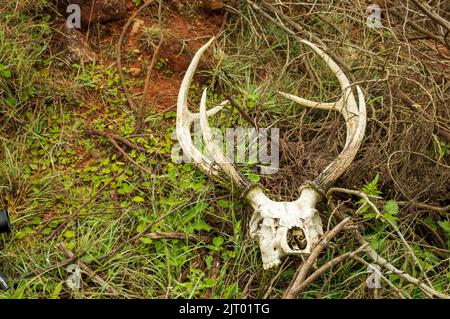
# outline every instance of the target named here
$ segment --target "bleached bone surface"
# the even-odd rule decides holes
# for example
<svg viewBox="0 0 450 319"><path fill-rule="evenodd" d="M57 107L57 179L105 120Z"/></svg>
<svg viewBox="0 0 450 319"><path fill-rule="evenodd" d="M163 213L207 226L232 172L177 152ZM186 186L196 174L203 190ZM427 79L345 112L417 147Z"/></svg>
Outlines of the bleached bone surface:
<svg viewBox="0 0 450 319"><path fill-rule="evenodd" d="M270 200L263 194L261 189L257 188L249 192L247 199L252 206L254 210L250 223L250 235L259 237L263 264L265 269L278 265L280 262L280 258L287 254L305 254L310 253L312 248L317 242L319 238L323 233L321 220L317 210L314 208L320 196L314 189L304 187L298 200L291 202L278 202ZM295 229L298 232L303 232L304 239L298 239L306 244L301 248L294 238L292 233ZM289 236L293 239L288 240Z"/></svg>

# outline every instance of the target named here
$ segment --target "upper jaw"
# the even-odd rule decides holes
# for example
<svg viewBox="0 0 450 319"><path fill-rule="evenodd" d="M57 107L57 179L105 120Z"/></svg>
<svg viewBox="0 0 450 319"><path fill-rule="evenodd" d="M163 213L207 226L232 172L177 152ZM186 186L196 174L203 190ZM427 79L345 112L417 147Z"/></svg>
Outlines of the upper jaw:
<svg viewBox="0 0 450 319"><path fill-rule="evenodd" d="M279 263L282 256L288 254L308 254L316 244L319 238L323 233L321 221L319 214L315 206L320 195L312 189L304 188L298 200L290 202L276 202L266 197L260 188L256 188L247 194L247 199L255 210L250 223L250 234L255 237L259 237L260 246L263 254L264 268L271 268ZM303 235L306 241L305 248L290 246L288 240L288 236L292 236L294 230L303 231Z"/></svg>

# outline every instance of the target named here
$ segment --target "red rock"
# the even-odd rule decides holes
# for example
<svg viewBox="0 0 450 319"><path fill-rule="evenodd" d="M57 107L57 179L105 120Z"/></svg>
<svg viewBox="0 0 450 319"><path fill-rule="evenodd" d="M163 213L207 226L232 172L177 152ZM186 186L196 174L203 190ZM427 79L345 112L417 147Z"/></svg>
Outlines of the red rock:
<svg viewBox="0 0 450 319"><path fill-rule="evenodd" d="M204 0L204 6L205 10L210 11L216 11L221 10L224 6L224 4L222 0Z"/></svg>
<svg viewBox="0 0 450 319"><path fill-rule="evenodd" d="M79 5L81 10L81 24L83 28L85 28L94 23L102 23L123 18L127 16L127 6L123 0L63 0L58 2L58 8L61 13L66 16L69 14L66 11L68 6L72 4Z"/></svg>

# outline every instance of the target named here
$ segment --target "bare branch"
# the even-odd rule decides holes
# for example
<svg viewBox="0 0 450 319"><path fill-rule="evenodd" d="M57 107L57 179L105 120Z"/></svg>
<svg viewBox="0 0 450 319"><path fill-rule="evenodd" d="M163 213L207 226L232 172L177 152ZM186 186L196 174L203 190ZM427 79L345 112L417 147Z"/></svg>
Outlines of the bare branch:
<svg viewBox="0 0 450 319"><path fill-rule="evenodd" d="M283 296L284 299L293 299L297 294L297 290L304 281L310 269L320 254L323 250L329 243L343 228L350 220L350 217L343 220L330 231L326 233L312 251L305 263L300 267L298 272L288 288L285 292Z"/></svg>

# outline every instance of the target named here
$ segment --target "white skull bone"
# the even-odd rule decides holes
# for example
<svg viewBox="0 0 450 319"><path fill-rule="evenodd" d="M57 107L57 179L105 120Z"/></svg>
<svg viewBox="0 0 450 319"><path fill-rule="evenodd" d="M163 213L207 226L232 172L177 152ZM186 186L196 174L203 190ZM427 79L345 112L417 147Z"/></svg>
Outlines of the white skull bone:
<svg viewBox="0 0 450 319"><path fill-rule="evenodd" d="M320 196L315 190L305 187L302 191L301 195L298 200L290 202L276 202L271 200L262 192L261 188L256 188L248 193L247 197L254 210L250 223L250 234L254 237L259 237L260 248L264 269L268 269L279 264L283 256L289 254L308 254L317 242L319 238L323 233L321 220L317 210L315 208L316 203ZM300 243L294 232L302 237Z"/></svg>

